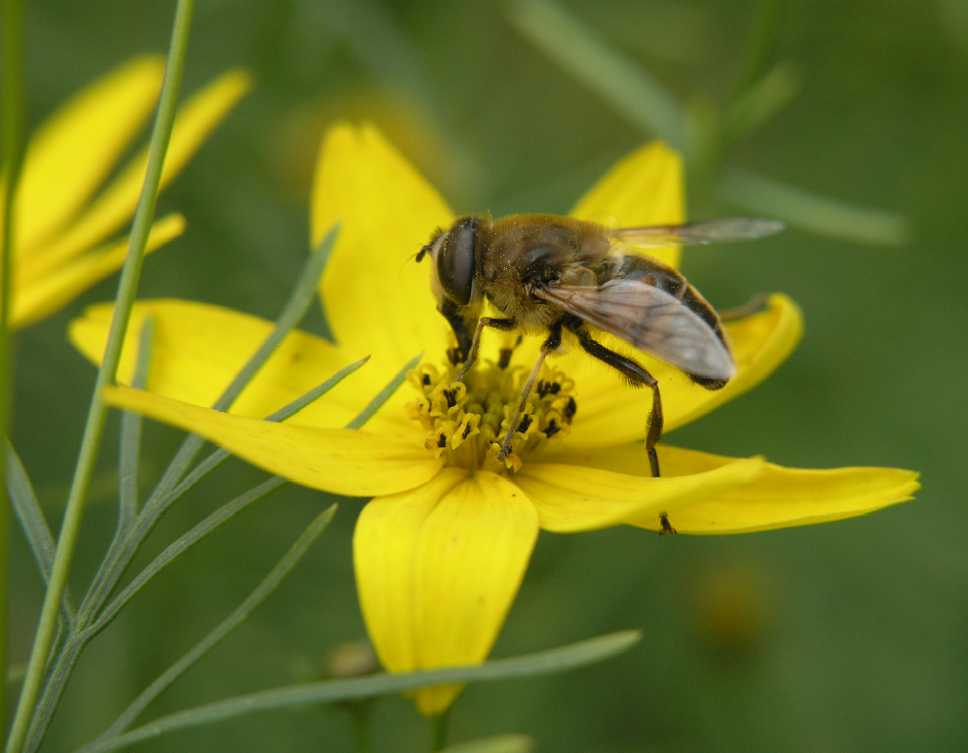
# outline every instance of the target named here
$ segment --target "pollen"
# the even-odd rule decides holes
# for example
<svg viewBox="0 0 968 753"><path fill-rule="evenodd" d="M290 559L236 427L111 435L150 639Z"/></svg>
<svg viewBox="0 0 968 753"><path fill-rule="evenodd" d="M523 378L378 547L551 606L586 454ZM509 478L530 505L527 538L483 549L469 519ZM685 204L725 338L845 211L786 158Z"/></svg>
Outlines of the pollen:
<svg viewBox="0 0 968 753"><path fill-rule="evenodd" d="M457 380L457 368L451 365L439 367L432 364L423 364L410 374L409 382L419 395L409 408L411 417L419 423L425 432L425 446L451 465L513 474L521 468L525 458L547 442L560 440L568 434L578 406L572 394L574 383L562 372L546 365L528 399L523 412L516 422L510 453L503 460L499 459L500 445L516 412L527 374L525 367L480 361L461 381Z"/></svg>

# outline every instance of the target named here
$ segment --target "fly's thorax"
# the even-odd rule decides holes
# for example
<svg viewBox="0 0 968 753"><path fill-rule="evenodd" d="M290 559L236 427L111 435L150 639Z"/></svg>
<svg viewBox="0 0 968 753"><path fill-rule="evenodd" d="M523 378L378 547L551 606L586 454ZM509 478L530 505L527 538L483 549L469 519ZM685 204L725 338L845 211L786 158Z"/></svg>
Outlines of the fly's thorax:
<svg viewBox="0 0 968 753"><path fill-rule="evenodd" d="M526 458L546 443L559 441L569 433L578 406L573 396L574 383L557 369L546 367L530 396L513 434L511 454L499 461L500 444L508 430L517 409L522 387L527 376L525 366L513 365L503 368L491 362L477 364L460 382L456 378L456 369L452 366L439 367L424 363L409 376L410 385L419 393L409 408L410 415L425 432L425 447L444 459L448 465L512 474L520 469Z"/></svg>
<svg viewBox="0 0 968 753"><path fill-rule="evenodd" d="M594 274L589 270L608 256L609 242L604 229L595 224L556 215L521 214L498 219L489 227L479 263L479 281L481 293L505 316L515 319L526 332L535 332L547 327L562 314L559 309L531 295L535 287L565 280L594 284Z"/></svg>
<svg viewBox="0 0 968 753"><path fill-rule="evenodd" d="M496 220L489 228L487 247L482 257L481 276L488 282L512 281L518 284L556 280L570 265L593 266L606 257L610 250L610 242L606 230L597 224L555 215L521 214Z"/></svg>

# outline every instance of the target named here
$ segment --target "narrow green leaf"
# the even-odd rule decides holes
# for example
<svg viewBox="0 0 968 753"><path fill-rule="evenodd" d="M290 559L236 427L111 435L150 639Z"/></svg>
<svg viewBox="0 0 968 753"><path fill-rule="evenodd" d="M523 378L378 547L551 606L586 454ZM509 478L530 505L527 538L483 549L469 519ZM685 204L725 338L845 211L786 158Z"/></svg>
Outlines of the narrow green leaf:
<svg viewBox="0 0 968 753"><path fill-rule="evenodd" d="M360 413L347 424L345 428L358 429L365 425L402 385L408 375L420 362L423 354L418 354L404 365L379 393L362 409Z"/></svg>
<svg viewBox="0 0 968 753"><path fill-rule="evenodd" d="M261 369L292 329L305 317L317 294L320 279L336 242L340 231L339 223L335 223L327 232L318 246L310 253L289 299L276 321L276 325L273 331L260 346L212 407L217 410L227 410Z"/></svg>
<svg viewBox="0 0 968 753"><path fill-rule="evenodd" d="M26 469L9 440L6 446L6 468L8 491L14 511L18 518L39 570L45 583L49 580L55 549L54 541Z"/></svg>
<svg viewBox="0 0 968 753"><path fill-rule="evenodd" d="M169 545L159 554L120 591L103 610L92 624L84 630L85 638L90 638L109 624L120 611L150 580L187 550L252 504L262 499L286 483L285 479L273 476L217 509Z"/></svg>
<svg viewBox="0 0 968 753"><path fill-rule="evenodd" d="M274 476L219 508L171 544L134 578L125 587L104 609L90 627L84 630L87 637L91 637L104 628L137 593L150 580L186 550L250 505L287 483L285 479ZM419 354L408 362L347 426L350 428L361 428L395 392L401 385L410 371L416 366L420 359ZM364 358L342 369L321 385L271 415L267 420L282 420L309 404L308 396L319 397L363 365L369 358ZM177 491L190 482L196 483L230 455L223 450L216 450L179 484ZM141 523L140 518L132 532L136 534Z"/></svg>
<svg viewBox="0 0 968 753"><path fill-rule="evenodd" d="M103 580L105 574L104 563L112 561L123 549L126 536L137 519L138 507L138 481L141 437L143 421L142 416L134 412L123 411L121 419L120 453L118 469L118 515L115 533L109 545L101 566L95 574L89 593L96 593L104 585ZM132 383L136 387L145 387L148 378L155 324L153 316L145 320L139 333L137 358ZM65 682L73 666L72 662L63 678ZM54 673L49 682L56 682L61 679ZM90 613L85 613L85 623L90 618ZM58 662L58 667L66 666Z"/></svg>
<svg viewBox="0 0 968 753"><path fill-rule="evenodd" d="M70 633L62 646L52 657L51 664L40 698L37 703L35 713L29 726L24 748L25 753L34 753L40 746L52 721L67 682L84 646L75 639L76 633ZM61 634L59 630L55 646L59 643Z"/></svg>
<svg viewBox="0 0 968 753"><path fill-rule="evenodd" d="M54 540L26 469L9 440L6 444L6 476L7 488L14 511L21 525L24 534L45 584L49 582L52 569L55 551ZM69 589L64 594L62 609L67 625L73 624L75 613Z"/></svg>
<svg viewBox="0 0 968 753"><path fill-rule="evenodd" d="M266 417L265 420L275 422L281 422L295 415L327 393L349 376L354 373L369 361L370 356L366 356L353 362L337 371L333 375L316 387Z"/></svg>
<svg viewBox="0 0 968 753"><path fill-rule="evenodd" d="M264 365L293 328L304 318L318 291L320 279L339 234L339 223L330 228L317 248L310 253L289 299L276 321L274 329L249 359L212 407L223 412L229 408ZM153 496L164 494L180 480L206 441L197 435L189 435L176 453L175 457L160 481Z"/></svg>
<svg viewBox="0 0 968 753"><path fill-rule="evenodd" d="M26 750L31 751L38 745L44 736L75 665L86 644L109 624L120 611L148 582L182 553L246 508L286 483L284 479L273 477L219 508L167 547L112 600L92 624L82 623L77 618L75 630L70 633L63 649L55 658L40 700L37 713L30 726Z"/></svg>
<svg viewBox="0 0 968 753"><path fill-rule="evenodd" d="M369 355L337 371L327 380L290 403L266 417L265 420L277 422L288 419L328 392L350 375L359 369L369 360ZM229 457L230 453L218 448L192 469L170 493L169 498L159 505L166 509L172 502L187 492Z"/></svg>
<svg viewBox="0 0 968 753"><path fill-rule="evenodd" d="M42 740L51 721L53 713L80 654L89 641L108 625L121 610L147 583L185 551L249 506L287 483L285 479L273 477L222 506L167 547L113 599L92 623L81 623L79 617L76 621L75 629L70 633L63 649L54 660L38 706L38 711L30 727L27 750L33 750L32 742Z"/></svg>
<svg viewBox="0 0 968 753"><path fill-rule="evenodd" d="M124 410L121 419L120 455L119 462L119 493L118 536L122 535L129 529L137 514L138 504L138 472L142 427L143 420L140 414ZM144 321L140 334L137 359L131 386L142 388L146 385L150 366L152 344L155 326L154 319L150 317Z"/></svg>
<svg viewBox="0 0 968 753"><path fill-rule="evenodd" d="M494 660L478 666L443 669L403 674L382 674L359 678L335 680L283 687L235 697L168 715L118 736L96 741L82 747L77 753L105 753L182 729L205 725L262 711L361 699L397 693L442 684L466 684L561 672L610 658L629 649L641 639L640 631L630 630L602 636L557 648L519 657Z"/></svg>
<svg viewBox="0 0 968 753"><path fill-rule="evenodd" d="M138 547L176 497L172 497L170 492L181 480L205 443L204 439L196 435L188 435L181 445L147 501L129 536L125 547L109 551L96 574L92 585L81 606L80 612L85 623L98 612L118 582ZM217 410L227 410L289 333L304 317L316 294L320 278L336 241L339 231L338 222L327 232L319 246L309 255L290 298L277 319L274 329L243 367L213 406Z"/></svg>
<svg viewBox="0 0 968 753"><path fill-rule="evenodd" d="M141 414L124 410L121 417L120 450L117 487L118 513L116 529L103 560L92 582L90 593L97 592L102 585L104 574L103 563L112 561L123 548L126 536L137 518L138 506L138 483L141 437L143 421ZM143 387L147 384L155 325L153 316L145 320L139 333L137 358L132 383L136 387ZM85 620L90 616L85 612Z"/></svg>
<svg viewBox="0 0 968 753"><path fill-rule="evenodd" d="M268 416L264 420L277 422L288 419L328 392L334 387L369 361L369 355L341 369L323 383ZM357 429L362 427L399 388L411 370L420 362L421 354L411 359L361 411L358 415L347 424L347 428ZM179 497L186 493L223 462L230 457L230 453L222 449L217 449L197 465L170 493L168 499L158 504L164 509Z"/></svg>
<svg viewBox="0 0 968 753"><path fill-rule="evenodd" d="M852 206L835 199L811 193L799 188L748 172L732 171L725 176L719 189L723 199L758 214L782 219L794 226L809 230L819 235L870 244L901 245L910 239L909 224L905 218L881 209Z"/></svg>
<svg viewBox="0 0 968 753"><path fill-rule="evenodd" d="M244 621L267 598L272 594L285 578L302 559L316 539L326 530L335 515L338 506L334 504L315 518L301 534L287 552L243 602L214 629L142 691L100 737L112 737L120 734L137 719L148 705Z"/></svg>
<svg viewBox="0 0 968 753"><path fill-rule="evenodd" d="M684 136L684 118L676 101L643 66L617 53L552 0L518 0L509 5L508 17L512 24L526 37L570 73L596 92L618 112L647 133L660 137L672 145L681 148Z"/></svg>
<svg viewBox="0 0 968 753"><path fill-rule="evenodd" d="M507 734L461 743L446 747L440 753L531 753L534 749L533 739L526 735L518 734Z"/></svg>

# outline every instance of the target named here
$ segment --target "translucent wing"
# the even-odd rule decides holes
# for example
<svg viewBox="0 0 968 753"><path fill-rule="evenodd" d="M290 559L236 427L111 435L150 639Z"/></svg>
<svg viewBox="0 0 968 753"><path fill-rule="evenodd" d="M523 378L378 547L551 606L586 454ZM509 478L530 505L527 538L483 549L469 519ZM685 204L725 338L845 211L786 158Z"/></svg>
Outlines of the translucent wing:
<svg viewBox="0 0 968 753"><path fill-rule="evenodd" d="M650 352L689 374L715 380L729 380L736 370L729 350L711 326L676 297L639 279L612 279L599 286L574 286L550 285L535 291L535 295L566 310L592 325L619 337L640 349Z"/></svg>
<svg viewBox="0 0 968 753"><path fill-rule="evenodd" d="M663 225L621 228L610 231L610 235L614 238L643 248L660 247L679 244L684 245L705 245L714 243L753 240L773 235L784 229L783 222L773 220L750 218L723 218L714 220L676 225Z"/></svg>

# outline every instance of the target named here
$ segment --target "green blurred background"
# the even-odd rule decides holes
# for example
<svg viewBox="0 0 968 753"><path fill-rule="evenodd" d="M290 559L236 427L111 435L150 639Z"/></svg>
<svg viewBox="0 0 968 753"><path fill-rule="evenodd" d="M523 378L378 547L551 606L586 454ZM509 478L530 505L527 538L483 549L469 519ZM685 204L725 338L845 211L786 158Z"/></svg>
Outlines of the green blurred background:
<svg viewBox="0 0 968 753"><path fill-rule="evenodd" d="M963 545L968 464L955 457L966 427L963 391L967 323L964 166L968 164L968 7L963 0L801 1L782 5L771 60L795 63L803 92L765 127L730 149L728 164L852 203L880 207L910 219L911 237L899 245L869 245L793 229L768 242L688 253L685 271L718 305L735 305L757 291L784 290L804 307L808 329L801 347L767 384L672 437L674 443L735 455L762 453L788 466L897 465L923 471L924 488L915 503L833 525L723 538L660 538L627 528L574 537L544 535L494 655L528 652L623 627L643 627L641 646L614 661L568 675L469 687L454 710L453 741L513 730L533 734L541 751L951 751L968 749L968 566ZM209 0L200 4L191 37L186 86L189 92L229 66L252 70L258 85L161 200L162 209L181 209L190 220L187 234L146 264L142 293L205 300L272 317L284 302L306 253L308 184L322 128L339 117L376 120L461 211L564 210L613 160L648 138L640 127L535 46L498 3ZM288 488L256 506L177 562L85 654L45 749L65 751L101 732L131 697L243 599L326 500L307 490ZM331 646L364 637L353 586L349 539L360 502L346 500L333 527L268 603L155 705L151 716L247 690L314 678ZM659 80L701 116L729 96L743 71L761 4L717 0L569 3L561 5L586 29ZM28 114L34 124L72 92L136 53L166 49L174 2L46 0L28 4L26 33ZM65 324L87 303L113 297L115 278L19 337L14 441L33 475L51 520L59 520L94 379L93 370L65 342ZM353 725L344 710L325 707L248 718L155 741L138 750L351 750ZM113 530L116 433L110 429L78 559L75 590L85 584ZM169 514L141 561L210 510L262 477L235 460ZM43 593L30 556L16 530L13 551L12 656L25 658ZM376 751L419 751L428 748L428 728L408 702L390 697L374 707ZM180 436L154 424L147 429L146 463L156 474ZM690 196L707 217L737 207L700 189ZM306 326L325 327L318 313Z"/></svg>

